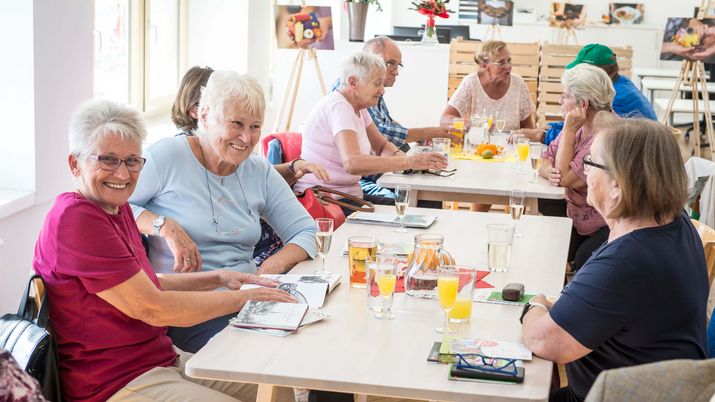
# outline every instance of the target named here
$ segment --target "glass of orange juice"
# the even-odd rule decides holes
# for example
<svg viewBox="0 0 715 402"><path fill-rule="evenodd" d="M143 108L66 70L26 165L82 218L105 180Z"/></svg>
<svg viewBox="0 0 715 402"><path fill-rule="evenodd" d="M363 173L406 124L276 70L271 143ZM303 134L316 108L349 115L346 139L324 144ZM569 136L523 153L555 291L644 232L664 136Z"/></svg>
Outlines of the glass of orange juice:
<svg viewBox="0 0 715 402"><path fill-rule="evenodd" d="M520 162L520 172L525 172L524 167L525 163L529 158L529 152L530 144L528 138L523 137L518 139L517 148L517 155Z"/></svg>
<svg viewBox="0 0 715 402"><path fill-rule="evenodd" d="M348 239L349 281L350 287L359 288L366 288L366 262L368 258L377 256L377 241L374 237L362 236L353 236Z"/></svg>
<svg viewBox="0 0 715 402"><path fill-rule="evenodd" d="M443 327L436 328L436 332L444 334L454 333L455 331L449 327L449 319L450 311L455 307L459 286L458 268L455 266L449 265L438 267L438 276L437 281L438 299L440 307L444 312L445 318L445 323Z"/></svg>
<svg viewBox="0 0 715 402"><path fill-rule="evenodd" d="M476 281L476 272L475 268L466 266L456 266L458 281L458 287L456 301L449 313L449 321L456 323L464 323L469 322L471 316L472 310L474 286Z"/></svg>
<svg viewBox="0 0 715 402"><path fill-rule="evenodd" d="M385 255L381 254L373 257L369 257L367 261L368 305L369 309L376 312L375 317L379 319L389 320L395 317L392 311L393 298L397 280L396 271L398 264L398 257L391 255Z"/></svg>

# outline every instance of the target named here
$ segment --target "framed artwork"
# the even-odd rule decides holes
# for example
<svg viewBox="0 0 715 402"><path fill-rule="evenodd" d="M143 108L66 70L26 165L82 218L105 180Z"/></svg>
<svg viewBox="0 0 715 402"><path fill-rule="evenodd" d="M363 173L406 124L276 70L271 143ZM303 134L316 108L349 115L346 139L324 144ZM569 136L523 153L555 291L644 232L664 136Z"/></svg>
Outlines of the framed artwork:
<svg viewBox="0 0 715 402"><path fill-rule="evenodd" d="M489 25L499 24L497 25L512 26L513 24L513 14L514 12L513 1L507 0L478 0L477 9L478 9L477 18L478 24Z"/></svg>
<svg viewBox="0 0 715 402"><path fill-rule="evenodd" d="M644 5L641 3L610 3L610 22L613 24L638 24L642 23L644 14Z"/></svg>
<svg viewBox="0 0 715 402"><path fill-rule="evenodd" d="M586 9L585 5L581 4L562 3L558 2L552 2L549 21L551 27L566 28L578 26L585 24L586 20Z"/></svg>
<svg viewBox="0 0 715 402"><path fill-rule="evenodd" d="M708 63L715 63L715 19L710 18L702 20L694 18L668 18L665 29L660 55L660 60L699 60Z"/></svg>
<svg viewBox="0 0 715 402"><path fill-rule="evenodd" d="M307 49L334 50L334 40L333 36L331 6L310 6L274 5L275 19L275 31L278 48L285 49Z"/></svg>

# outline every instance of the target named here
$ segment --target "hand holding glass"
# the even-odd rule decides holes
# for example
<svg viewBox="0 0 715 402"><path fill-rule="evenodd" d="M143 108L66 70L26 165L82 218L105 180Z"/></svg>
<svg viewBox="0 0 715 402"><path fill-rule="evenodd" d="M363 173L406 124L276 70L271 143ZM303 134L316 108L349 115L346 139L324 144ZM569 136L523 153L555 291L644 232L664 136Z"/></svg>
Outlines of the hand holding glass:
<svg viewBox="0 0 715 402"><path fill-rule="evenodd" d="M403 222L409 203L409 199L411 187L408 185L397 185L394 192L395 194L395 202L396 212L398 217L400 221L400 227L394 231L402 234L407 232L407 230L403 228Z"/></svg>
<svg viewBox="0 0 715 402"><path fill-rule="evenodd" d="M318 249L318 254L322 260L322 269L314 272L314 274L330 274L330 272L325 270L325 262L326 256L330 249L332 238L334 221L330 218L315 218L316 232L316 238Z"/></svg>
<svg viewBox="0 0 715 402"><path fill-rule="evenodd" d="M436 332L446 334L456 332L449 328L449 317L450 311L455 305L457 297L459 284L459 280L457 267L453 266L440 266L438 269L438 299L440 307L444 312L445 316L445 325L436 329Z"/></svg>

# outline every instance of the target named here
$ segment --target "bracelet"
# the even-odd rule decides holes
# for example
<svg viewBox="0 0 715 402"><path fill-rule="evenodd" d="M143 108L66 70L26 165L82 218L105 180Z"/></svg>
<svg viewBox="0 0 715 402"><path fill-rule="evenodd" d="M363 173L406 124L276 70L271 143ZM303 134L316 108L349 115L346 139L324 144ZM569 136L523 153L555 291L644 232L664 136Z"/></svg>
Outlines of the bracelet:
<svg viewBox="0 0 715 402"><path fill-rule="evenodd" d="M519 319L519 322L523 324L523 320L524 318L530 310L534 307L538 307L543 308L548 314L548 309L544 304L537 302L529 302L524 305L524 307L522 313Z"/></svg>
<svg viewBox="0 0 715 402"><path fill-rule="evenodd" d="M296 173L295 168L295 163L298 161L304 161L303 159L299 158L297 158L290 162L289 166L288 167L289 170L295 177Z"/></svg>

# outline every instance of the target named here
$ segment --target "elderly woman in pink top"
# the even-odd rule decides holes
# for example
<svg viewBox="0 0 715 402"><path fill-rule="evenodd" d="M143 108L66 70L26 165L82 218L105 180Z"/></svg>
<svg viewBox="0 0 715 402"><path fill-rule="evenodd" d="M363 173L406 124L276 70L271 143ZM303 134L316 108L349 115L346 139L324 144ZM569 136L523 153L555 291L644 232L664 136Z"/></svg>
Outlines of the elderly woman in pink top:
<svg viewBox="0 0 715 402"><path fill-rule="evenodd" d="M468 127L471 123L471 115L476 114L483 114L495 116L505 120L505 130L517 130L521 128L533 128L534 124L531 118L531 113L534 107L531 101L529 91L523 79L518 75L512 73L511 57L505 43L501 41L489 41L484 43L479 54L475 56L475 60L479 65L479 71L466 76L452 96L444 110L441 119L442 125L449 125L454 118L463 118Z"/></svg>
<svg viewBox="0 0 715 402"><path fill-rule="evenodd" d="M447 167L447 160L443 155L433 152L409 155L404 153L382 136L369 115L367 108L376 105L384 92L385 65L383 59L373 54L359 52L348 58L342 66L341 87L326 96L316 104L306 121L302 144L302 158L323 166L331 179L325 182L320 181L313 175L304 175L294 187L294 191L301 191L318 184L350 194L377 204L393 204L395 200L363 193L359 183L361 176L392 171L434 169L439 170Z"/></svg>
<svg viewBox="0 0 715 402"><path fill-rule="evenodd" d="M580 64L573 68L565 71L562 77L563 88L561 97L562 113L565 117L564 129L544 152L540 172L541 176L548 179L553 185L565 187L566 213L573 221L573 225L569 253L569 259L574 270L578 270L588 259L594 251L604 243L609 234L609 229L600 213L587 203L587 188L583 162L584 157L590 154L590 148L596 134L593 128L594 118L599 111L612 111L612 104L615 93L610 77L601 69L587 64Z"/></svg>

